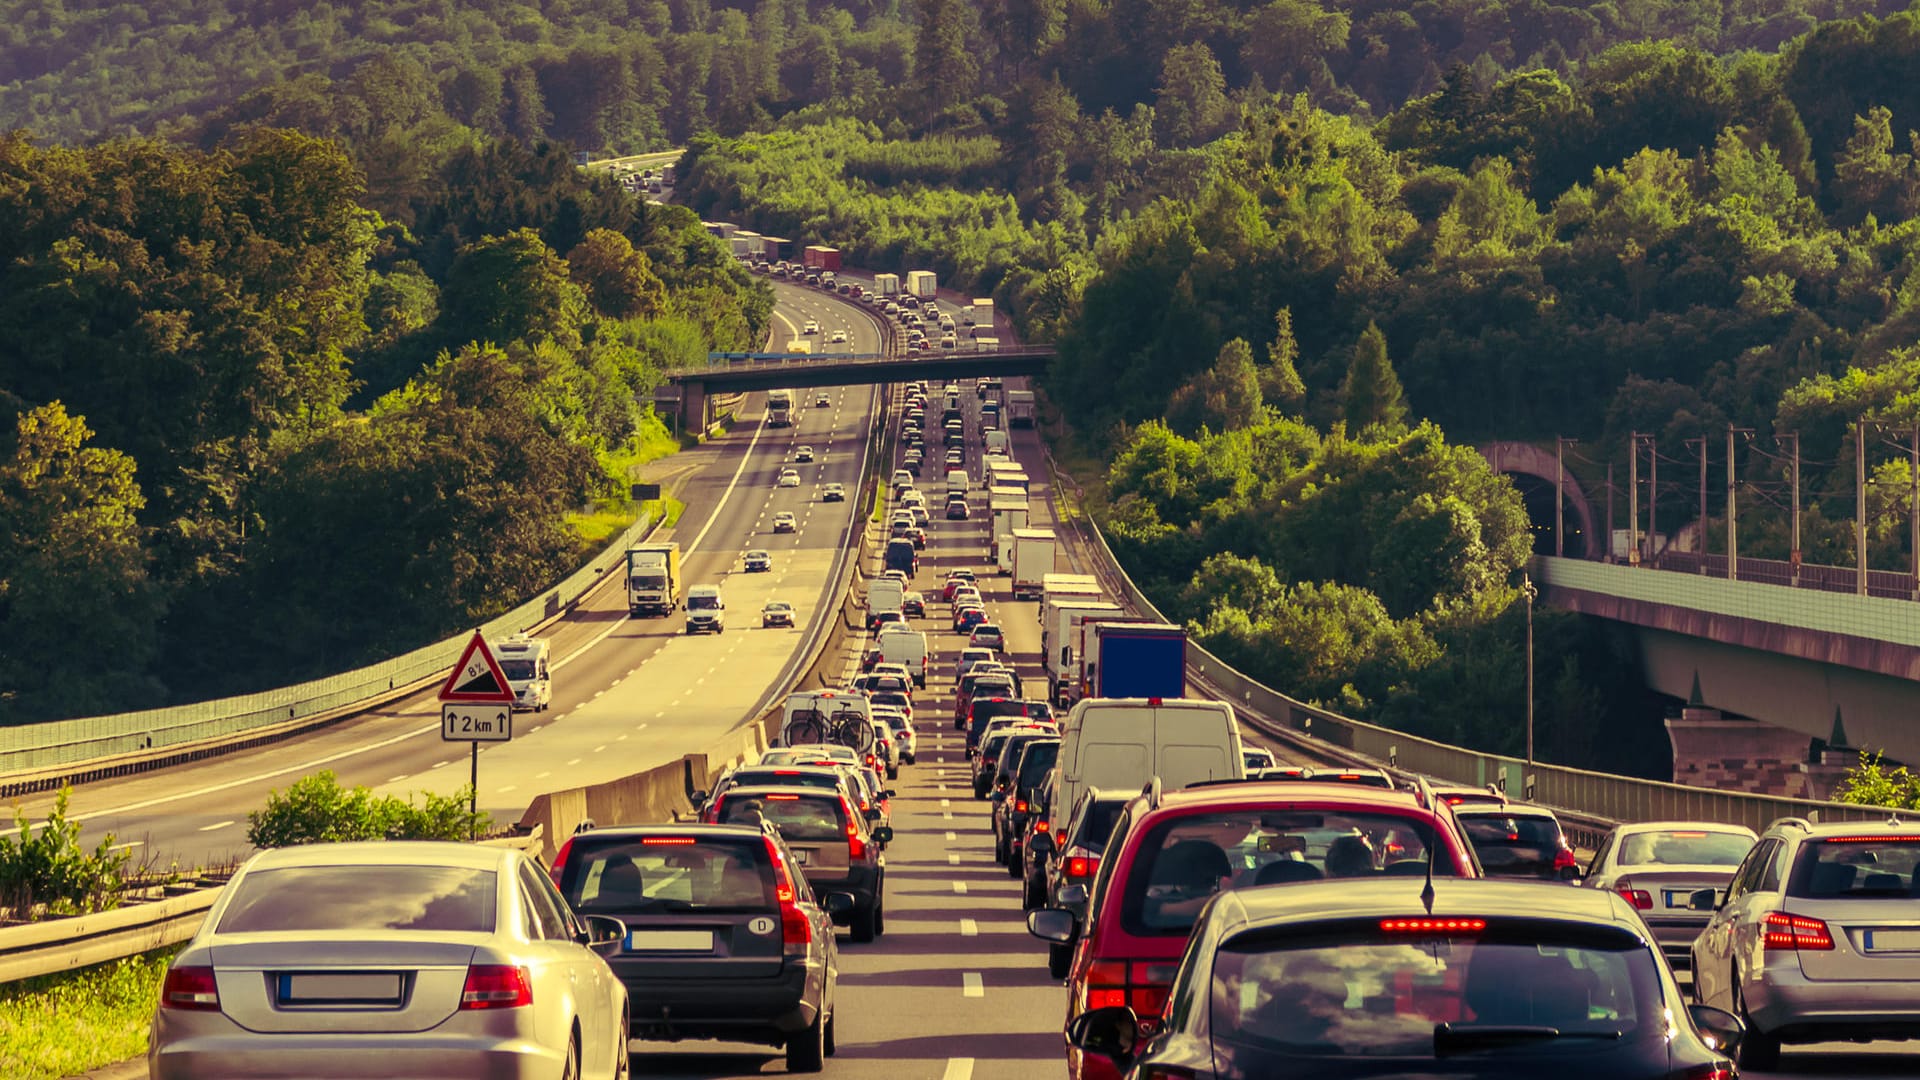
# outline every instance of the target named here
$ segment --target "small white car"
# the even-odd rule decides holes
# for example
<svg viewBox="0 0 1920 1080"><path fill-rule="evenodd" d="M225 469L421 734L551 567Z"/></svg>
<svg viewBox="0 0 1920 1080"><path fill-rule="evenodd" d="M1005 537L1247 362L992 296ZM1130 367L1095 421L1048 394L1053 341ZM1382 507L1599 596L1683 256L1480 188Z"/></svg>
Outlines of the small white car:
<svg viewBox="0 0 1920 1080"><path fill-rule="evenodd" d="M792 512L782 511L776 513L773 518L773 533L791 533L797 531L797 521L795 516Z"/></svg>
<svg viewBox="0 0 1920 1080"><path fill-rule="evenodd" d="M743 559L743 571L748 572L770 572L772 568L772 556L768 551L757 549L745 552Z"/></svg>
<svg viewBox="0 0 1920 1080"><path fill-rule="evenodd" d="M805 323L803 329L803 334L808 335L818 334L821 331L817 321L809 319Z"/></svg>
<svg viewBox="0 0 1920 1080"><path fill-rule="evenodd" d="M777 486L783 488L796 488L800 486L800 477L797 470L789 468L781 470L778 477Z"/></svg>
<svg viewBox="0 0 1920 1080"><path fill-rule="evenodd" d="M823 487L821 498L823 502L842 502L845 498L844 486L839 483L828 483Z"/></svg>
<svg viewBox="0 0 1920 1080"><path fill-rule="evenodd" d="M815 454L814 450L811 446L803 445L797 448L795 455L795 459L796 463L812 463L815 459Z"/></svg>
<svg viewBox="0 0 1920 1080"><path fill-rule="evenodd" d="M793 606L785 601L774 600L766 603L763 608L762 621L763 628L779 625L790 627L795 626Z"/></svg>
<svg viewBox="0 0 1920 1080"><path fill-rule="evenodd" d="M826 407L831 405L831 395L825 391L820 391L815 398L815 403L816 407Z"/></svg>
<svg viewBox="0 0 1920 1080"><path fill-rule="evenodd" d="M838 329L831 332L829 343L846 343L848 340L848 333L843 329Z"/></svg>

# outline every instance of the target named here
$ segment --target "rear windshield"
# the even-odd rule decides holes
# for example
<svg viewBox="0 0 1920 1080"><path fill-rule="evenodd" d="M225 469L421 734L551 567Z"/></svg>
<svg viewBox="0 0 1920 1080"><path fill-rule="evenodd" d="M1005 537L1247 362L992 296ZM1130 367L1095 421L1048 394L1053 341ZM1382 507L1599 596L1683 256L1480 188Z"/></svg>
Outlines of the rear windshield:
<svg viewBox="0 0 1920 1080"><path fill-rule="evenodd" d="M1020 759L1019 772L1016 786L1022 789L1032 789L1040 783L1056 763L1060 745L1057 740L1037 740L1029 744Z"/></svg>
<svg viewBox="0 0 1920 1080"><path fill-rule="evenodd" d="M1622 839L1618 860L1621 865L1704 865L1737 867L1756 842L1752 837L1742 834L1695 830L1673 830L1633 833Z"/></svg>
<svg viewBox="0 0 1920 1080"><path fill-rule="evenodd" d="M1396 941L1376 930L1334 933L1275 941L1229 940L1216 955L1210 994L1211 1027L1222 1051L1248 1075L1279 1075L1289 1057L1326 1055L1348 1058L1413 1057L1470 1054L1482 1060L1588 1055L1642 1032L1653 1038L1661 1032L1662 1001L1656 964L1647 948L1438 936ZM1473 1030L1511 1026L1558 1029L1559 1037L1474 1041ZM1441 1023L1460 1036L1448 1046L1437 1045ZM1527 1075L1491 1068L1473 1070L1476 1075Z"/></svg>
<svg viewBox="0 0 1920 1080"><path fill-rule="evenodd" d="M1247 808L1169 817L1143 834L1126 880L1121 919L1131 934L1188 934L1199 911L1214 894L1225 889L1341 877L1369 877L1381 874L1424 874L1431 831L1426 823L1391 813ZM1443 851L1436 853L1435 875L1455 875L1454 860Z"/></svg>
<svg viewBox="0 0 1920 1080"><path fill-rule="evenodd" d="M732 787L772 786L802 787L837 790L840 781L837 775L789 770L763 769L744 769L734 772Z"/></svg>
<svg viewBox="0 0 1920 1080"><path fill-rule="evenodd" d="M594 843L585 847L577 840L562 875L561 890L571 905L580 913L758 910L774 906L772 873L764 842L758 838L718 839L659 836Z"/></svg>
<svg viewBox="0 0 1920 1080"><path fill-rule="evenodd" d="M1080 826L1080 831L1071 841L1074 845L1086 848L1096 854L1102 853L1111 837L1119 817L1126 804L1124 800L1097 801L1088 808L1087 813Z"/></svg>
<svg viewBox="0 0 1920 1080"><path fill-rule="evenodd" d="M274 868L253 871L243 876L221 918L217 932L229 934L276 931L423 931L492 933L495 928L496 874L491 870L437 866L340 865Z"/></svg>
<svg viewBox="0 0 1920 1080"><path fill-rule="evenodd" d="M1866 898L1904 899L1913 895L1916 863L1920 863L1920 838L1862 837L1809 842L1802 850L1799 867L1788 887L1789 895L1802 898Z"/></svg>
<svg viewBox="0 0 1920 1080"><path fill-rule="evenodd" d="M1561 837L1561 830L1555 820L1541 817L1512 815L1463 814L1459 817L1469 837L1476 847L1520 846L1525 847L1558 847Z"/></svg>
<svg viewBox="0 0 1920 1080"><path fill-rule="evenodd" d="M1026 716L1026 705L1022 701L1010 699L1004 700L976 697L971 706L971 719L976 724L982 725L995 718L1005 716ZM976 693L981 685L976 684ZM983 685L987 680L980 680Z"/></svg>
<svg viewBox="0 0 1920 1080"><path fill-rule="evenodd" d="M1024 753L1039 737L1034 735L1021 735L1008 738L1001 751L998 771L1003 776L1012 777L1019 766Z"/></svg>
<svg viewBox="0 0 1920 1080"><path fill-rule="evenodd" d="M846 838L839 800L798 795L771 794L747 796L724 796L718 815L718 824L755 824L762 818L777 827L785 838L794 842L821 842Z"/></svg>

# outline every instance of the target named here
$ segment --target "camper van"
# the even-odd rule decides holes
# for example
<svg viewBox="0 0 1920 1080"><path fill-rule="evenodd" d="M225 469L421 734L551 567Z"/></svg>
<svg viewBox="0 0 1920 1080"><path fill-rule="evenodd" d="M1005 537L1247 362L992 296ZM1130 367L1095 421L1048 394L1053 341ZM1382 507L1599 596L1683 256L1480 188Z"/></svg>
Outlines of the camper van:
<svg viewBox="0 0 1920 1080"><path fill-rule="evenodd" d="M489 644L515 698L511 708L517 711L545 711L551 702L550 657L550 643L545 639L535 639L523 634L517 634Z"/></svg>

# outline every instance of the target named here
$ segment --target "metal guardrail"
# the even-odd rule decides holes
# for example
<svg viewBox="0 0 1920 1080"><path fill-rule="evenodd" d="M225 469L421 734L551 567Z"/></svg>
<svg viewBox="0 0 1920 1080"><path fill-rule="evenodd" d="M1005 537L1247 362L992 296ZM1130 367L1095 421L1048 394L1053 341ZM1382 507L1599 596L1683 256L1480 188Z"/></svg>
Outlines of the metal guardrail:
<svg viewBox="0 0 1920 1080"><path fill-rule="evenodd" d="M0 788L8 788L10 775L198 742L276 726L376 700L443 674L457 659L471 632L463 633L379 663L292 686L173 707L0 728ZM527 630L564 612L624 559L624 551L652 528L654 519L644 515L586 565L542 593L479 628L489 637Z"/></svg>
<svg viewBox="0 0 1920 1080"><path fill-rule="evenodd" d="M915 356L894 351L877 354L864 354L826 352L807 354L741 354L733 358L713 357L704 365L690 365L667 369L664 373L668 378L710 375L720 372L810 367L832 365L883 366L927 360L997 358L1018 359L1055 356L1055 350L1049 346L1009 347L997 349L974 349L934 350Z"/></svg>
<svg viewBox="0 0 1920 1080"><path fill-rule="evenodd" d="M1880 820L1888 814L1885 808L1709 789L1582 770L1469 750L1359 721L1295 700L1241 673L1196 643L1190 643L1191 675L1219 692L1223 699L1278 726L1274 734L1287 735L1397 770L1479 787L1488 785L1588 820L1591 825L1656 820L1712 820L1746 825L1758 832L1780 817L1799 816L1817 820ZM1166 618L1126 574L1089 513L1084 523L1100 557L1111 566L1128 603L1164 622Z"/></svg>

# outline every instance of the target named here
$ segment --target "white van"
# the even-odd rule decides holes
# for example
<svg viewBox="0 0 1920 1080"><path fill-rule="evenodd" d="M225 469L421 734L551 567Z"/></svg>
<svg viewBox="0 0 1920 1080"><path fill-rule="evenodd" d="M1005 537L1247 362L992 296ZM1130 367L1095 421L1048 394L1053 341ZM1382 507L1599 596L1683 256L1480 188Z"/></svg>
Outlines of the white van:
<svg viewBox="0 0 1920 1080"><path fill-rule="evenodd" d="M986 431L985 436L986 449L988 454L1004 454L1008 452L1009 443L1007 433L1002 430L993 429Z"/></svg>
<svg viewBox="0 0 1920 1080"><path fill-rule="evenodd" d="M883 629L875 641L880 656L877 662L901 664L907 668L916 686L923 689L926 685L928 655L929 651L926 635L923 631L906 628L898 624L892 624Z"/></svg>
<svg viewBox="0 0 1920 1080"><path fill-rule="evenodd" d="M1089 785L1105 789L1138 791L1157 775L1168 792L1199 781L1243 778L1244 760L1233 711L1226 703L1195 699L1088 698L1076 703L1063 721L1054 792L1049 807L1073 806Z"/></svg>
<svg viewBox="0 0 1920 1080"><path fill-rule="evenodd" d="M550 645L546 639L535 639L523 634L516 634L490 643L491 649L502 670L514 695L513 710L545 711L551 702Z"/></svg>
<svg viewBox="0 0 1920 1080"><path fill-rule="evenodd" d="M906 588L904 582L894 578L881 577L870 580L867 591L867 607L870 616L876 613L902 610Z"/></svg>
<svg viewBox="0 0 1920 1080"><path fill-rule="evenodd" d="M687 635L708 631L724 633L724 603L720 587L712 584L693 585L687 590L685 602Z"/></svg>
<svg viewBox="0 0 1920 1080"><path fill-rule="evenodd" d="M964 498L970 489L970 481L968 475L964 470L954 469L947 472L946 477L947 493L949 498L958 497Z"/></svg>

